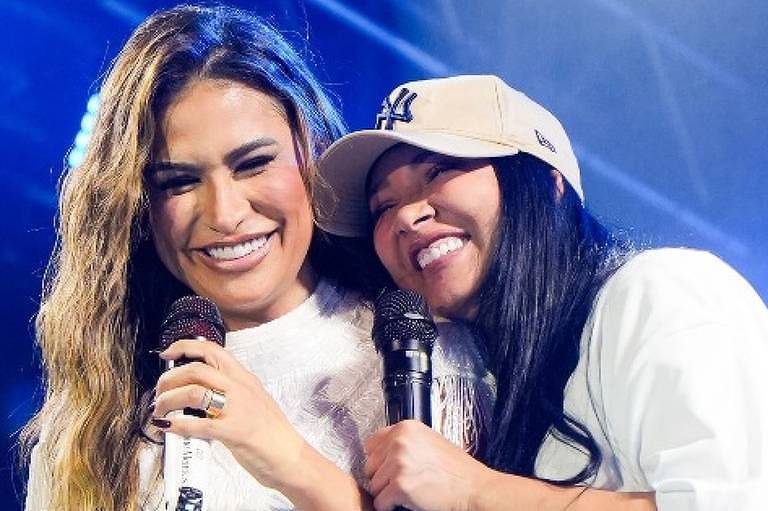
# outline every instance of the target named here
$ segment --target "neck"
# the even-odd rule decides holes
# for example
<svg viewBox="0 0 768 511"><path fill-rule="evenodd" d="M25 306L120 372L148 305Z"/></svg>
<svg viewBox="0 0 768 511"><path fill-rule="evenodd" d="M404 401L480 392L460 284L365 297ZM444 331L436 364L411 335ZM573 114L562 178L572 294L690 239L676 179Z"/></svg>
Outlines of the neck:
<svg viewBox="0 0 768 511"><path fill-rule="evenodd" d="M315 289L318 281L318 276L307 260L300 269L294 282L282 290L279 297L271 300L268 304L253 308L246 304L242 308L226 312L222 311L222 315L227 331L232 331L255 327L274 320L287 314L306 301Z"/></svg>

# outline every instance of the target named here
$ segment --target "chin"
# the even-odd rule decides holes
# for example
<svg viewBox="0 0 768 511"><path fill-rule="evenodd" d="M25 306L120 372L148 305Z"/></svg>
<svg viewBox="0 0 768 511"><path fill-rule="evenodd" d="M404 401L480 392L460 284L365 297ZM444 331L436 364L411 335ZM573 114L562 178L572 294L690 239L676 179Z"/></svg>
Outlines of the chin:
<svg viewBox="0 0 768 511"><path fill-rule="evenodd" d="M427 297L427 301L431 311L435 315L445 318L454 319L465 319L461 313L462 307L461 302L454 300L449 300L437 298Z"/></svg>
<svg viewBox="0 0 768 511"><path fill-rule="evenodd" d="M478 311L476 296L477 292L470 289L454 289L448 288L425 290L424 295L433 314L446 318L468 321L472 321L476 319Z"/></svg>

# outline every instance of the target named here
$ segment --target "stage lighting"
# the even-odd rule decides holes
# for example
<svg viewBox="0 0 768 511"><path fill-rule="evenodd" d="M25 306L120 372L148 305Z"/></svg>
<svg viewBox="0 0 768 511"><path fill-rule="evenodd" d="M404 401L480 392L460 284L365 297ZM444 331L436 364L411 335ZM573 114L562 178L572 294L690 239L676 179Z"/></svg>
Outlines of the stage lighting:
<svg viewBox="0 0 768 511"><path fill-rule="evenodd" d="M86 111L81 120L80 129L75 137L74 143L68 155L67 162L70 168L74 168L81 164L84 158L87 146L92 134L92 131L96 121L96 116L99 104L99 93L91 95L87 103Z"/></svg>

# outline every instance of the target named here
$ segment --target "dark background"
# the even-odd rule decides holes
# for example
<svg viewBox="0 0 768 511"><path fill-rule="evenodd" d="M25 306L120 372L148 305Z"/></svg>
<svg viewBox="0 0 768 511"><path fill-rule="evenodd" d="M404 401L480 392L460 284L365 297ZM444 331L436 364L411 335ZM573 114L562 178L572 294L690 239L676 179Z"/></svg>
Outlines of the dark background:
<svg viewBox="0 0 768 511"><path fill-rule="evenodd" d="M371 127L382 98L399 82L458 73L495 73L553 111L568 129L581 163L588 206L609 225L631 227L634 237L654 244L699 247L715 252L742 272L766 299L768 292L768 206L765 158L768 134L768 1L754 0L354 0L231 1L269 17L298 44L312 50L310 58L323 82L338 95L350 129ZM79 129L89 96L98 91L101 77L134 27L151 11L177 3L139 0L43 1L1 0L0 13L0 186L5 198L0 201L2 285L3 365L0 375L0 424L2 428L0 495L3 509L17 509L24 482L16 473L15 434L40 404L40 357L34 346L32 321L39 299L42 273L53 242L57 182Z"/></svg>

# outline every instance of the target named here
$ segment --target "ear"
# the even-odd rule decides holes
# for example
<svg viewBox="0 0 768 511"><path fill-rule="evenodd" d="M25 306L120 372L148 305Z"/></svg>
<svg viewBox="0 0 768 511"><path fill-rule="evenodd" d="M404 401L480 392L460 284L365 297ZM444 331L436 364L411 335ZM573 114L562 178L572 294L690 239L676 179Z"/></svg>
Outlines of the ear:
<svg viewBox="0 0 768 511"><path fill-rule="evenodd" d="M553 178L556 192L556 197L558 201L561 200L565 192L565 188L564 179L561 173L557 169L551 169L551 174Z"/></svg>

